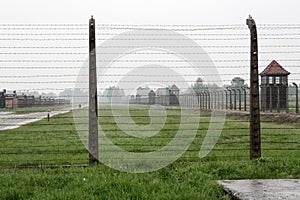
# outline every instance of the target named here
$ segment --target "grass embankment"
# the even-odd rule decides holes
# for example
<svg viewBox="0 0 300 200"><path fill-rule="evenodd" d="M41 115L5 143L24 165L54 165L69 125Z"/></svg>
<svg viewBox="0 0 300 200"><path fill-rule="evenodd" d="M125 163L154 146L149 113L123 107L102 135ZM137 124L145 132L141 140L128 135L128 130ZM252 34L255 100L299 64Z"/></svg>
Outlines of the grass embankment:
<svg viewBox="0 0 300 200"><path fill-rule="evenodd" d="M135 174L120 172L101 165L89 167L76 167L51 169L47 168L27 169L1 168L0 179L0 199L230 199L215 182L215 180L226 179L269 178L300 178L300 146L299 123L282 123L262 118L262 154L263 158L255 160L249 160L249 125L247 117L235 116L227 116L225 125L217 144L212 152L206 158L199 160L198 153L208 126L210 117L209 113L201 113L199 129L197 135L189 149L178 161L158 171L142 174ZM0 153L0 166L6 166L23 165L80 164L88 162L88 154L79 139L74 126L71 113L53 117L50 123L44 120L27 125L14 130L0 131L1 144ZM108 135L114 143L129 151L144 152L155 150L167 144L175 133L178 126L178 110L167 110L168 116L164 129L153 138L141 139L126 136L115 123L111 116L111 111L103 108L100 113L100 120ZM150 122L147 108L132 107L131 114L136 123L145 124Z"/></svg>

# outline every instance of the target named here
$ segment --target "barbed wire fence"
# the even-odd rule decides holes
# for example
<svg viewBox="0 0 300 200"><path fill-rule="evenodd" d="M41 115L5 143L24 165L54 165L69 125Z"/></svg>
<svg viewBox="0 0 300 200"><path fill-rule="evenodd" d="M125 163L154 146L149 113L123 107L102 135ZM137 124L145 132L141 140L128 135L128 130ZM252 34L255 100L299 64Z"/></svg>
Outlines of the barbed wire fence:
<svg viewBox="0 0 300 200"><path fill-rule="evenodd" d="M9 129L1 131L1 166L30 166L49 165L80 164L87 163L87 151L82 145L78 136L74 130L74 124L70 113L54 116L57 110L69 111L70 103L74 87L75 79L78 75L78 69L86 67L83 63L87 63L88 34L87 25L83 24L1 24L0 27L0 54L1 58L0 73L0 87L7 90L2 92L2 108L1 129ZM56 99L65 99L69 105L57 106ZM23 106L24 102L24 96L33 97L32 101ZM22 128L10 129L18 126L26 121ZM4 114L15 110L17 115ZM42 113L38 115L30 113L36 111ZM80 95L84 98L86 94L83 91ZM48 122L47 114L52 118ZM28 123L28 122L40 120L34 123ZM40 103L46 101L49 103ZM51 112L47 113L50 108Z"/></svg>
<svg viewBox="0 0 300 200"><path fill-rule="evenodd" d="M178 161L243 160L249 159L249 150L250 70L249 66L250 60L249 30L245 24L213 25L135 25L112 24L96 24L97 64L98 76L98 117L100 125L114 144L130 152L149 152L159 150L172 140L180 125L179 108L192 110L201 109L199 125L195 138L186 152L180 157ZM4 102L1 109L0 166L35 166L75 164L89 164L88 151L83 144L87 142L87 138L83 138L75 131L87 131L89 123L87 113L76 117L83 118L80 125L71 113L88 105L89 73L89 24L0 24L0 87L7 90L2 92ZM299 117L298 101L300 38L300 25L296 24L257 24L259 48L259 73L274 59L291 73L288 80L287 99L279 98L271 100L274 106L261 110L261 134L262 156L274 158L282 157L288 154L293 157L298 157L300 149L299 126L294 123ZM129 103L131 118L140 126L150 124L149 108L154 105L163 105L167 111L167 118L162 130L150 138L135 138L123 132L140 130L122 130L115 121L111 106L112 101L119 105ZM218 111L225 110L227 115L225 123L218 141L210 153L205 158L199 158L199 152L210 123L210 117L213 110ZM201 69L210 69L209 60L202 55L207 54L217 70L222 81L219 85L209 81L216 73L195 73L191 61L178 57L176 52L164 51L157 51L158 48L163 49L174 48L181 49L181 55L195 55L197 62L202 63ZM55 99L66 99L73 105L71 110L69 107L56 107L57 103L41 103L36 96L34 102L25 102L24 97L34 96L34 92L55 94ZM31 115L32 110L22 110L26 107L39 107L45 110L42 116ZM53 116L49 122L46 117L48 110L64 110L68 113ZM124 76L130 77L124 81L141 87L117 87ZM103 60L108 55L119 55L115 50L124 51L122 56L117 59ZM178 73L176 74L160 73L164 65ZM11 129L20 125L19 120L34 120L38 122L24 124L21 128ZM199 46L184 46L186 40L193 40ZM110 67L104 71L99 70L103 62L110 63ZM148 73L141 73L127 74L138 67ZM15 100L5 100L4 95L13 95L15 89ZM202 54L192 50L200 47L204 50ZM5 114L11 111L17 111L20 109L21 114ZM288 102L288 107L280 107L282 101ZM106 46L106 40L113 41L114 45ZM154 50L148 45L149 39L153 44ZM169 41L159 45L161 39ZM159 34L148 30L160 30ZM178 32L186 37L177 37ZM138 49L134 51L126 51L128 49ZM275 83L273 87L281 87ZM191 119L188 123L196 123ZM122 33L122 37L115 37Z"/></svg>

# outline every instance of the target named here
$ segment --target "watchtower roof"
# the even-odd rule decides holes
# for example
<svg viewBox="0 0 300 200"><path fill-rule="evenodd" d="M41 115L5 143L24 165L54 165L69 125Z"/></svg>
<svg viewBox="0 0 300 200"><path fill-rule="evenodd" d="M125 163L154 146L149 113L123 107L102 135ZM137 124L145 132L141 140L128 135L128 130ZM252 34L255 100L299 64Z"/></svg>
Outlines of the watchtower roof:
<svg viewBox="0 0 300 200"><path fill-rule="evenodd" d="M175 91L179 91L179 89L174 83L170 88L170 90Z"/></svg>
<svg viewBox="0 0 300 200"><path fill-rule="evenodd" d="M152 89L149 93L150 94L155 95L155 93Z"/></svg>
<svg viewBox="0 0 300 200"><path fill-rule="evenodd" d="M289 72L282 67L277 61L273 60L260 74L261 76L272 75L288 75L291 73Z"/></svg>

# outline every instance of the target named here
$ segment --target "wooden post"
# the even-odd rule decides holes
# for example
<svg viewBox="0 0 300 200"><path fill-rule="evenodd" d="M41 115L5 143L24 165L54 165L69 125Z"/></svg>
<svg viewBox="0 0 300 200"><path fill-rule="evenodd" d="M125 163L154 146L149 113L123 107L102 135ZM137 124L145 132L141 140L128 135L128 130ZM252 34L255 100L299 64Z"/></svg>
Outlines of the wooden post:
<svg viewBox="0 0 300 200"><path fill-rule="evenodd" d="M242 99L241 90L239 88L237 89L239 93L239 110L241 111L242 110L241 107L241 103Z"/></svg>
<svg viewBox="0 0 300 200"><path fill-rule="evenodd" d="M289 113L289 86L288 85L284 86L286 87L286 113Z"/></svg>
<svg viewBox="0 0 300 200"><path fill-rule="evenodd" d="M204 104L205 109L208 109L208 94L205 90L204 94L205 96L205 106Z"/></svg>
<svg viewBox="0 0 300 200"><path fill-rule="evenodd" d="M244 111L248 110L247 109L247 93L246 88L242 88L244 92Z"/></svg>
<svg viewBox="0 0 300 200"><path fill-rule="evenodd" d="M247 21L246 25L247 24L250 30L251 40L250 39L251 43L250 53L251 51L250 62L250 159L258 158L261 157L261 149L260 126L260 110L259 94L258 63L258 45L257 31L255 22L250 15Z"/></svg>
<svg viewBox="0 0 300 200"><path fill-rule="evenodd" d="M202 108L205 109L206 107L206 101L207 101L206 97L206 93L204 90L202 93L202 101L203 99L202 104Z"/></svg>
<svg viewBox="0 0 300 200"><path fill-rule="evenodd" d="M280 101L281 101L280 96L280 89L279 85L276 85L277 89L277 106L276 104L277 108L277 112L280 113L280 106L281 108Z"/></svg>
<svg viewBox="0 0 300 200"><path fill-rule="evenodd" d="M200 91L199 93L199 107L201 110L202 106L201 107L202 104L202 95Z"/></svg>
<svg viewBox="0 0 300 200"><path fill-rule="evenodd" d="M211 94L208 90L207 92L208 96L207 94L208 100L208 109L211 109L211 99L210 94Z"/></svg>
<svg viewBox="0 0 300 200"><path fill-rule="evenodd" d="M224 96L223 91L219 91L220 94L221 92L221 102L220 100L221 106L222 111L224 108Z"/></svg>
<svg viewBox="0 0 300 200"><path fill-rule="evenodd" d="M217 95L217 91L212 92L214 93L214 109L217 109L217 98L218 100Z"/></svg>
<svg viewBox="0 0 300 200"><path fill-rule="evenodd" d="M204 95L202 91L200 94L200 108L203 109L204 105L203 107L204 103Z"/></svg>
<svg viewBox="0 0 300 200"><path fill-rule="evenodd" d="M273 97L272 99L273 93L273 87L274 86L270 85L270 92L269 96L270 94L269 103L269 107L271 113L273 110Z"/></svg>
<svg viewBox="0 0 300 200"><path fill-rule="evenodd" d="M224 90L225 94L225 108L227 111L228 107L228 103L227 90Z"/></svg>
<svg viewBox="0 0 300 200"><path fill-rule="evenodd" d="M234 102L234 110L238 109L237 108L237 104L236 95L236 89L232 89L234 96L233 100Z"/></svg>
<svg viewBox="0 0 300 200"><path fill-rule="evenodd" d="M233 109L232 98L232 93L231 89L227 88L227 89L229 92L229 107L231 111Z"/></svg>
<svg viewBox="0 0 300 200"><path fill-rule="evenodd" d="M97 98L97 83L96 62L96 49L95 28L95 21L92 16L89 22L89 165L93 165L98 163L98 112L97 103L98 105Z"/></svg>
<svg viewBox="0 0 300 200"><path fill-rule="evenodd" d="M262 96L261 101L261 111L265 112L266 110L266 106L267 104L266 99L263 98L266 98L267 94L267 87L265 85L261 85L261 98Z"/></svg>
<svg viewBox="0 0 300 200"><path fill-rule="evenodd" d="M296 114L299 114L299 97L298 94L299 96L298 92L299 93L298 89L298 85L297 84L293 82L292 84L295 86L296 90Z"/></svg>

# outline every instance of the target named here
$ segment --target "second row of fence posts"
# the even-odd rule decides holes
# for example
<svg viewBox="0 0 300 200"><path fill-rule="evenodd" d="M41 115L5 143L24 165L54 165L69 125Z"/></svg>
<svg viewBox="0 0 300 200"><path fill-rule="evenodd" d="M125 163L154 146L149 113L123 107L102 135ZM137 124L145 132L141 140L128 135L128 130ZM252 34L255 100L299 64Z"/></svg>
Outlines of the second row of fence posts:
<svg viewBox="0 0 300 200"><path fill-rule="evenodd" d="M231 110L237 110L242 111L242 103L243 105L243 110L247 112L247 89L249 88L228 88L225 90L221 90L217 91L211 90L213 91L206 90L208 91L201 92L197 94L198 98L198 106L203 109L224 109L228 110L228 108ZM242 102L243 99L243 104Z"/></svg>

